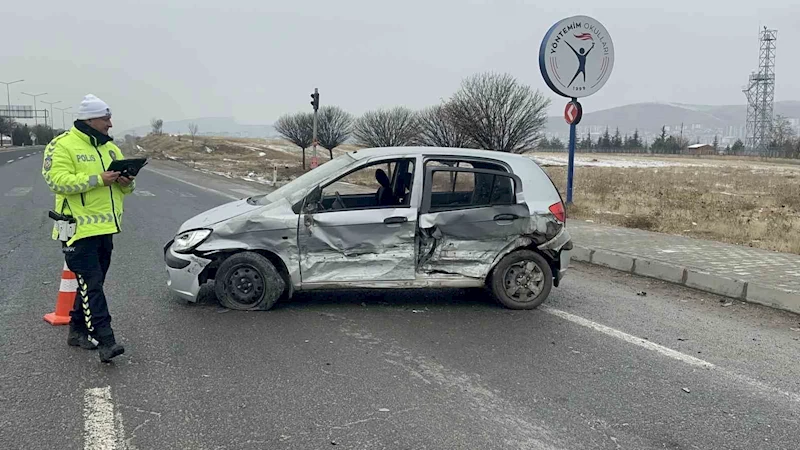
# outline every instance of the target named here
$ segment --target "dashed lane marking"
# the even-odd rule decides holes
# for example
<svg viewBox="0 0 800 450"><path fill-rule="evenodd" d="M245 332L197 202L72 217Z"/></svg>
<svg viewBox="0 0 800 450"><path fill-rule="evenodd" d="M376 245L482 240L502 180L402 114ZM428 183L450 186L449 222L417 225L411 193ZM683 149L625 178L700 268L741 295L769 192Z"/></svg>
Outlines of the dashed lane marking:
<svg viewBox="0 0 800 450"><path fill-rule="evenodd" d="M86 389L84 395L84 450L115 450L124 448L124 433L122 429L121 417L118 413L115 420L114 405L111 394L111 387L107 387Z"/></svg>
<svg viewBox="0 0 800 450"><path fill-rule="evenodd" d="M155 193L154 195L152 192L144 190L135 190L133 193L138 196L153 197L155 197Z"/></svg>

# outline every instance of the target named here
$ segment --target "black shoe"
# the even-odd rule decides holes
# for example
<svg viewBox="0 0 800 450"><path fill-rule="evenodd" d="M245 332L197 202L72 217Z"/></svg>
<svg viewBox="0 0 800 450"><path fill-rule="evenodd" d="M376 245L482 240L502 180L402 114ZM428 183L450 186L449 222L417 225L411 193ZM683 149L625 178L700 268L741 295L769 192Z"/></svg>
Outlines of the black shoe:
<svg viewBox="0 0 800 450"><path fill-rule="evenodd" d="M81 330L71 323L70 324L70 328L68 336L67 342L69 346L73 346L88 350L96 350L98 347L95 342L90 338L85 330Z"/></svg>
<svg viewBox="0 0 800 450"><path fill-rule="evenodd" d="M102 343L99 347L99 356L101 361L105 363L111 362L111 359L124 353L124 347L118 344L114 344L110 346L103 346Z"/></svg>
<svg viewBox="0 0 800 450"><path fill-rule="evenodd" d="M121 345L116 343L113 332L110 328L98 330L97 339L99 343L99 357L102 362L106 363L110 362L113 358L123 354L125 348Z"/></svg>

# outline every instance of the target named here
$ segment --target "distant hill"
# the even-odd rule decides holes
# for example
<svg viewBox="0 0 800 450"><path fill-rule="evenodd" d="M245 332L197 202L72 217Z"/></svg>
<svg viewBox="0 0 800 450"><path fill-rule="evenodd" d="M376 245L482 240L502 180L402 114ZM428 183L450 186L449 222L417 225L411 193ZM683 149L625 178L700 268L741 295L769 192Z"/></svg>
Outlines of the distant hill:
<svg viewBox="0 0 800 450"><path fill-rule="evenodd" d="M188 126L191 122L198 125L198 135L230 136L235 137L258 138L265 138L276 137L277 133L272 125L251 125L241 124L231 117L208 117L168 122L164 122L163 127L163 132L167 134L189 134ZM119 132L113 133L121 137L128 135L144 136L152 131L150 124Z"/></svg>
<svg viewBox="0 0 800 450"><path fill-rule="evenodd" d="M670 103L638 103L604 110L585 113L578 128L585 129L586 127L601 128L609 127L613 132L618 126L622 133L631 133L637 129L642 133L657 134L663 125L674 130L679 129L682 123L686 132L713 132L717 130L722 133L730 132L730 128L743 130L745 126L747 105L721 105L717 106ZM790 119L800 119L800 101L783 101L775 103L774 111L775 115L783 115ZM547 130L551 133L564 133L568 128L562 116L548 117Z"/></svg>

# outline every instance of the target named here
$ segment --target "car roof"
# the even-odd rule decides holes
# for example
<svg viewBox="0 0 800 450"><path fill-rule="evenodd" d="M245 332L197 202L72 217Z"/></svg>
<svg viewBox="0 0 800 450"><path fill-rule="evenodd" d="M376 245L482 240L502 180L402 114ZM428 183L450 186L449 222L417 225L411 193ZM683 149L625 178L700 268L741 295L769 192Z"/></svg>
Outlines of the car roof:
<svg viewBox="0 0 800 450"><path fill-rule="evenodd" d="M505 162L509 164L530 163L534 161L530 158L522 155L490 150L446 147L420 146L399 146L395 147L366 148L348 152L354 159L366 159L378 156L416 156L421 155L484 158L494 159Z"/></svg>

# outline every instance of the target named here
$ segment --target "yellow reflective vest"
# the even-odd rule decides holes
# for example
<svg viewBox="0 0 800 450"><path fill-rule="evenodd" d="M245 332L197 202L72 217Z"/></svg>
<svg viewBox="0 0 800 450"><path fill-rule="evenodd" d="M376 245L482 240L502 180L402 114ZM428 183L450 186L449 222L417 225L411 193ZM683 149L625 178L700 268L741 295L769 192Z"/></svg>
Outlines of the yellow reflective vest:
<svg viewBox="0 0 800 450"><path fill-rule="evenodd" d="M125 158L119 148L111 141L101 145L97 138L81 131L74 127L56 137L49 143L44 152L42 175L51 191L55 193L55 212L76 218L76 232L66 244L70 246L77 240L93 236L119 233L121 229L124 197L135 190L135 180L126 188L115 182L110 186L104 186L101 176L113 160ZM59 230L54 226L52 238L57 241Z"/></svg>

